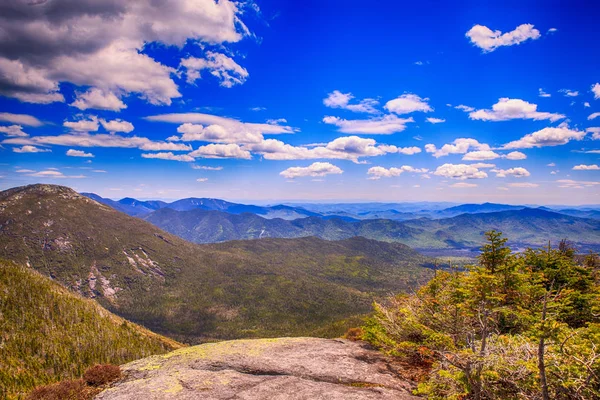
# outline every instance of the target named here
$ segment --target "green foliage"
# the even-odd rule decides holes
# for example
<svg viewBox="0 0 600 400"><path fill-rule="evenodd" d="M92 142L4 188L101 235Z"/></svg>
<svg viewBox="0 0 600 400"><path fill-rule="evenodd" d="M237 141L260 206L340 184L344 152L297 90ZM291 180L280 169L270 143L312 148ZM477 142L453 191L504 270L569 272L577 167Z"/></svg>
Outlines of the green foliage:
<svg viewBox="0 0 600 400"><path fill-rule="evenodd" d="M416 361L428 356L434 361L428 378L420 383L417 392L432 399L588 399L600 397L600 315L600 296L597 257L589 256L580 264L572 248L564 242L556 249L528 250L521 254L511 254L501 234L492 230L486 234L488 243L483 246L478 265L470 266L466 269L437 272L433 279L412 295L395 296L385 304L375 303L375 311L364 327L364 338L387 353Z"/></svg>
<svg viewBox="0 0 600 400"><path fill-rule="evenodd" d="M58 284L34 271L8 262L0 261L0 398L19 398L35 386L80 376L86 368L97 363L108 363L119 364L154 354L161 354L180 347L178 343L155 334L113 315L92 301L73 294Z"/></svg>

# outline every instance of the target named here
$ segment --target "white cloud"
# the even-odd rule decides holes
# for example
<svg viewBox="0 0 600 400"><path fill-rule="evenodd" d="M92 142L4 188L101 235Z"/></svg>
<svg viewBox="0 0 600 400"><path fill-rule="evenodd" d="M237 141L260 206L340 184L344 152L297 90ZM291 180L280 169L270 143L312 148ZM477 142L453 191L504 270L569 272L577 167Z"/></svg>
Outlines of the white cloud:
<svg viewBox="0 0 600 400"><path fill-rule="evenodd" d="M341 174L344 172L340 168L330 163L326 162L316 162L307 167L291 167L281 172L280 171L280 175L288 179L293 179L293 178L310 176L311 177L322 177L331 174Z"/></svg>
<svg viewBox="0 0 600 400"><path fill-rule="evenodd" d="M518 151L514 151L507 154L506 154L505 158L511 160L523 160L527 158L527 156L523 153Z"/></svg>
<svg viewBox="0 0 600 400"><path fill-rule="evenodd" d="M74 179L79 179L87 177L83 175L69 176L67 176L60 172L54 169L48 169L46 170L45 170L28 174L28 176L36 177L49 178L63 179L67 178Z"/></svg>
<svg viewBox="0 0 600 400"><path fill-rule="evenodd" d="M199 170L215 171L219 171L223 169L224 168L220 166L216 167L204 166L192 165L192 169Z"/></svg>
<svg viewBox="0 0 600 400"><path fill-rule="evenodd" d="M65 100L59 91L59 82L70 82L77 86L96 88L113 93L118 97L123 94L135 93L152 104L170 104L172 99L180 96L177 86L170 76L177 72L141 52L146 45L154 42L181 48L188 40L201 46L205 43L216 45L235 42L251 34L239 18L250 5L226 0L216 2L212 0L134 1L105 1L100 5L96 0L81 0L76 2L56 0L52 2L5 2L0 5L0 25L4 29L0 41L0 93L24 101L42 103Z"/></svg>
<svg viewBox="0 0 600 400"><path fill-rule="evenodd" d="M472 167L480 169L493 168L497 166L495 164L487 163L473 163L475 164L470 164Z"/></svg>
<svg viewBox="0 0 600 400"><path fill-rule="evenodd" d="M426 118L427 122L434 124L437 124L446 122L446 120L445 119L429 117L430 118Z"/></svg>
<svg viewBox="0 0 600 400"><path fill-rule="evenodd" d="M502 157L501 155L493 151L489 150L481 150L479 151L475 151L467 153L463 156L462 160L469 161L478 161L491 160L496 159Z"/></svg>
<svg viewBox="0 0 600 400"><path fill-rule="evenodd" d="M395 99L389 101L385 104L384 108L387 110L396 114L406 114L414 112L429 112L434 111L427 102L430 99L426 98L422 98L414 94L408 93L402 95Z"/></svg>
<svg viewBox="0 0 600 400"><path fill-rule="evenodd" d="M463 105L462 104L455 107L453 108L466 112L471 112L475 110L475 108L469 106Z"/></svg>
<svg viewBox="0 0 600 400"><path fill-rule="evenodd" d="M480 48L485 52L491 52L502 46L510 46L519 44L530 39L535 40L541 37L541 33L530 24L521 24L512 31L504 33L498 30L494 31L485 26L479 25L475 25L466 33L466 37L468 37L473 45Z"/></svg>
<svg viewBox="0 0 600 400"><path fill-rule="evenodd" d="M335 90L327 96L323 101L324 105L331 108L337 108L349 110L355 112L374 114L380 113L375 107L380 103L376 100L371 98L367 98L359 101L358 104L349 104L354 97L351 93L343 93L337 90Z"/></svg>
<svg viewBox="0 0 600 400"><path fill-rule="evenodd" d="M555 167L556 165L556 164L552 162L552 163L547 164L546 166L551 167Z"/></svg>
<svg viewBox="0 0 600 400"><path fill-rule="evenodd" d="M600 140L600 127L589 127L591 128L587 128L586 131L588 133L592 133L592 139L595 140Z"/></svg>
<svg viewBox="0 0 600 400"><path fill-rule="evenodd" d="M198 182L204 182L208 181L208 178L199 178L195 180Z"/></svg>
<svg viewBox="0 0 600 400"><path fill-rule="evenodd" d="M490 171L496 173L496 177L503 178L507 177L508 176L512 176L518 178L524 177L528 177L532 174L526 169L521 167L515 167L517 168L512 168L504 170L502 169L493 169Z"/></svg>
<svg viewBox="0 0 600 400"><path fill-rule="evenodd" d="M480 151L487 151L491 150L488 144L481 143L475 139L469 138L457 138L450 144L445 144L439 149L433 144L427 144L425 147L426 152L433 153L433 156L437 158L451 154L463 154L467 153L470 149L474 149Z"/></svg>
<svg viewBox="0 0 600 400"><path fill-rule="evenodd" d="M600 185L600 182L596 181L579 181L567 179L562 179L556 181L559 185L559 187L564 188L575 188L582 189L586 187L594 187Z"/></svg>
<svg viewBox="0 0 600 400"><path fill-rule="evenodd" d="M478 186L477 184L464 182L459 182L449 185L450 187L457 188L473 188Z"/></svg>
<svg viewBox="0 0 600 400"><path fill-rule="evenodd" d="M558 29L556 28L549 28L547 32L548 33L554 33L558 31Z"/></svg>
<svg viewBox="0 0 600 400"><path fill-rule="evenodd" d="M487 178L488 176L486 172L480 170L472 165L460 164L444 164L438 167L434 173L434 175L440 176L448 178L461 180L472 179L478 179Z"/></svg>
<svg viewBox="0 0 600 400"><path fill-rule="evenodd" d="M11 123L21 125L36 127L42 126L44 124L40 120L33 116L25 114L17 114L4 112L0 112L0 121L10 122Z"/></svg>
<svg viewBox="0 0 600 400"><path fill-rule="evenodd" d="M153 151L181 151L192 150L191 146L185 144L153 141L147 138L134 136L130 137L123 137L116 134L91 134L83 132L84 133L68 134L53 136L38 136L26 138L12 138L6 139L1 143L8 144L17 144L34 145L39 144L75 147L93 147L116 148L138 148L142 150Z"/></svg>
<svg viewBox="0 0 600 400"><path fill-rule="evenodd" d="M537 89L539 90L539 97L543 97L546 98L551 97L551 94L547 93L541 88Z"/></svg>
<svg viewBox="0 0 600 400"><path fill-rule="evenodd" d="M67 156L78 157L83 157L92 158L95 156L91 153L87 153L81 150L69 149L66 153Z"/></svg>
<svg viewBox="0 0 600 400"><path fill-rule="evenodd" d="M515 119L549 120L553 122L565 118L565 115L556 113L542 112L537 111L537 105L518 99L500 98L498 102L492 106L492 109L481 109L476 111L470 112L469 117L474 120L493 121L503 121Z"/></svg>
<svg viewBox="0 0 600 400"><path fill-rule="evenodd" d="M92 116L87 119L82 119L75 121L65 121L62 125L74 131L81 132L94 132L99 129L99 125L98 120L95 116Z"/></svg>
<svg viewBox="0 0 600 400"><path fill-rule="evenodd" d="M43 149L33 146L29 145L25 145L20 148L16 147L13 148L13 152L18 153L34 153L47 152L51 152L51 150L49 149Z"/></svg>
<svg viewBox="0 0 600 400"><path fill-rule="evenodd" d="M105 130L112 133L119 132L129 133L133 131L134 127L132 123L119 119L108 121L103 119L99 120Z"/></svg>
<svg viewBox="0 0 600 400"><path fill-rule="evenodd" d="M223 143L257 143L263 140L263 135L282 134L291 134L297 131L295 128L285 125L269 123L254 123L242 122L238 120L209 114L199 113L173 113L150 116L145 118L150 121L159 122L179 123L183 124L178 128L178 132L185 134L179 138L175 136L168 139L173 141L186 140L192 141L196 140Z"/></svg>
<svg viewBox="0 0 600 400"><path fill-rule="evenodd" d="M585 108L587 108L591 107L590 103L588 102L584 102L583 104Z"/></svg>
<svg viewBox="0 0 600 400"><path fill-rule="evenodd" d="M18 125L11 125L9 126L0 126L0 133L4 133L6 136L13 137L28 137L29 135L22 130L22 126Z"/></svg>
<svg viewBox="0 0 600 400"><path fill-rule="evenodd" d="M189 152L189 156L196 158L226 158L247 159L251 159L252 157L250 152L241 148L238 144L210 144L208 145L202 146L190 153Z"/></svg>
<svg viewBox="0 0 600 400"><path fill-rule="evenodd" d="M534 188L539 187L539 184L534 183L522 182L518 182L516 183L509 183L508 186L518 188Z"/></svg>
<svg viewBox="0 0 600 400"><path fill-rule="evenodd" d="M205 58L201 58L191 57L181 60L181 66L186 68L187 82L192 83L201 78L201 72L208 69L208 72L219 80L221 86L228 88L244 83L249 75L248 71L235 62L233 59L224 54L208 51Z"/></svg>
<svg viewBox="0 0 600 400"><path fill-rule="evenodd" d="M588 120L592 120L596 118L600 117L600 112L596 112L591 114L587 117Z"/></svg>
<svg viewBox="0 0 600 400"><path fill-rule="evenodd" d="M591 165L586 165L583 164L575 166L571 169L576 170L600 170L600 168L599 166L595 164Z"/></svg>
<svg viewBox="0 0 600 400"><path fill-rule="evenodd" d="M268 139L256 144L246 145L244 148L263 155L264 159L275 160L316 159L345 159L357 162L359 158L364 157L379 156L390 152L394 153L400 150L394 146L383 145L377 146L375 140L363 138L355 136L337 138L331 142L319 145L309 148L301 146L293 146L274 139Z"/></svg>
<svg viewBox="0 0 600 400"><path fill-rule="evenodd" d="M394 115L384 115L386 116L362 120L347 120L332 116L327 116L323 118L323 122L329 124L337 126L339 131L344 133L365 134L391 134L404 131L407 123L414 122L413 118L400 118Z"/></svg>
<svg viewBox="0 0 600 400"><path fill-rule="evenodd" d="M591 90L593 92L595 100L596 99L600 99L600 83L596 83L592 85Z"/></svg>
<svg viewBox="0 0 600 400"><path fill-rule="evenodd" d="M195 159L191 156L186 154L182 154L176 155L171 152L163 152L159 153L141 153L142 158L153 159L171 160L175 161L188 162L193 162Z"/></svg>
<svg viewBox="0 0 600 400"><path fill-rule="evenodd" d="M510 142L502 147L506 149L533 148L537 147L554 146L567 144L570 140L581 140L585 137L586 133L585 131L581 131L569 129L568 126L560 126L558 127L548 127L527 135L518 140Z"/></svg>
<svg viewBox="0 0 600 400"><path fill-rule="evenodd" d="M82 93L77 93L75 101L70 105L81 110L94 109L114 111L119 111L127 107L123 101L112 92L96 88L92 88Z"/></svg>
<svg viewBox="0 0 600 400"><path fill-rule="evenodd" d="M563 94L566 97L576 97L580 94L579 93L578 91L574 91L567 89L560 89L559 92Z"/></svg>
<svg viewBox="0 0 600 400"><path fill-rule="evenodd" d="M426 174L429 170L425 168L415 168L411 166L404 165L398 168L394 167L388 169L380 166L372 167L367 171L367 174L372 176L368 179L377 180L383 177L387 178L400 176L401 174L405 172L409 173Z"/></svg>

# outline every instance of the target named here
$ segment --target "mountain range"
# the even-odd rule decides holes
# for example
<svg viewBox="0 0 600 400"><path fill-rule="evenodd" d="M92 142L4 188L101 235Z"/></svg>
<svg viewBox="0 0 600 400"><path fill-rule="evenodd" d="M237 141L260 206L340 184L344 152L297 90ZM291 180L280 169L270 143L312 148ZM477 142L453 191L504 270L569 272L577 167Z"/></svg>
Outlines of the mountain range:
<svg viewBox="0 0 600 400"><path fill-rule="evenodd" d="M352 320L369 312L374 298L392 292L401 292L417 286L431 277L433 261L402 244L379 242L363 238L329 241L313 237L294 239L270 239L202 245L192 244L145 221L125 214L64 187L49 185L33 185L0 191L0 257L28 266L61 283L76 293L95 299L110 311L159 333L190 343L217 338L260 337L294 335L334 336L341 334Z"/></svg>

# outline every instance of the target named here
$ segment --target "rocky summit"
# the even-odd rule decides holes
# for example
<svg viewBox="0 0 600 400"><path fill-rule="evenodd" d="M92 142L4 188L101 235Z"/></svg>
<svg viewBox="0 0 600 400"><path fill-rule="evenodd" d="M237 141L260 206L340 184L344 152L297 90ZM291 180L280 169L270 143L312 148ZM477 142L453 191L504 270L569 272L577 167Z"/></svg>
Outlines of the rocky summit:
<svg viewBox="0 0 600 400"><path fill-rule="evenodd" d="M411 394L412 383L400 377L395 369L381 353L369 349L362 343L339 339L297 338L280 338L274 339L239 340L205 344L180 349L164 355L154 356L123 365L124 378L97 396L95 400L128 400L241 399L247 400L258 399L284 400L303 399L349 400L354 399L418 399Z"/></svg>

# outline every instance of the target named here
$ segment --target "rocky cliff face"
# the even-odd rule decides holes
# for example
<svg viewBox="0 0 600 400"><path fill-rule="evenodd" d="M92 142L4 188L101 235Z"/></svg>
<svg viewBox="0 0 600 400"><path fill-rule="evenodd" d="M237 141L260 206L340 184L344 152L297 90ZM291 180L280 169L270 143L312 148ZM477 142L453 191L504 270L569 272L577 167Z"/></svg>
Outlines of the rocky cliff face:
<svg viewBox="0 0 600 400"><path fill-rule="evenodd" d="M267 399L271 400L316 399L338 400L359 399L386 399L405 400L418 398L410 394L412 383L402 379L394 369L380 353L365 348L362 344L345 340L334 340L311 338L282 338L277 339L242 340L207 344L181 349L165 355L151 357L130 363L122 367L125 373L125 378L97 396L96 400L220 399Z"/></svg>

